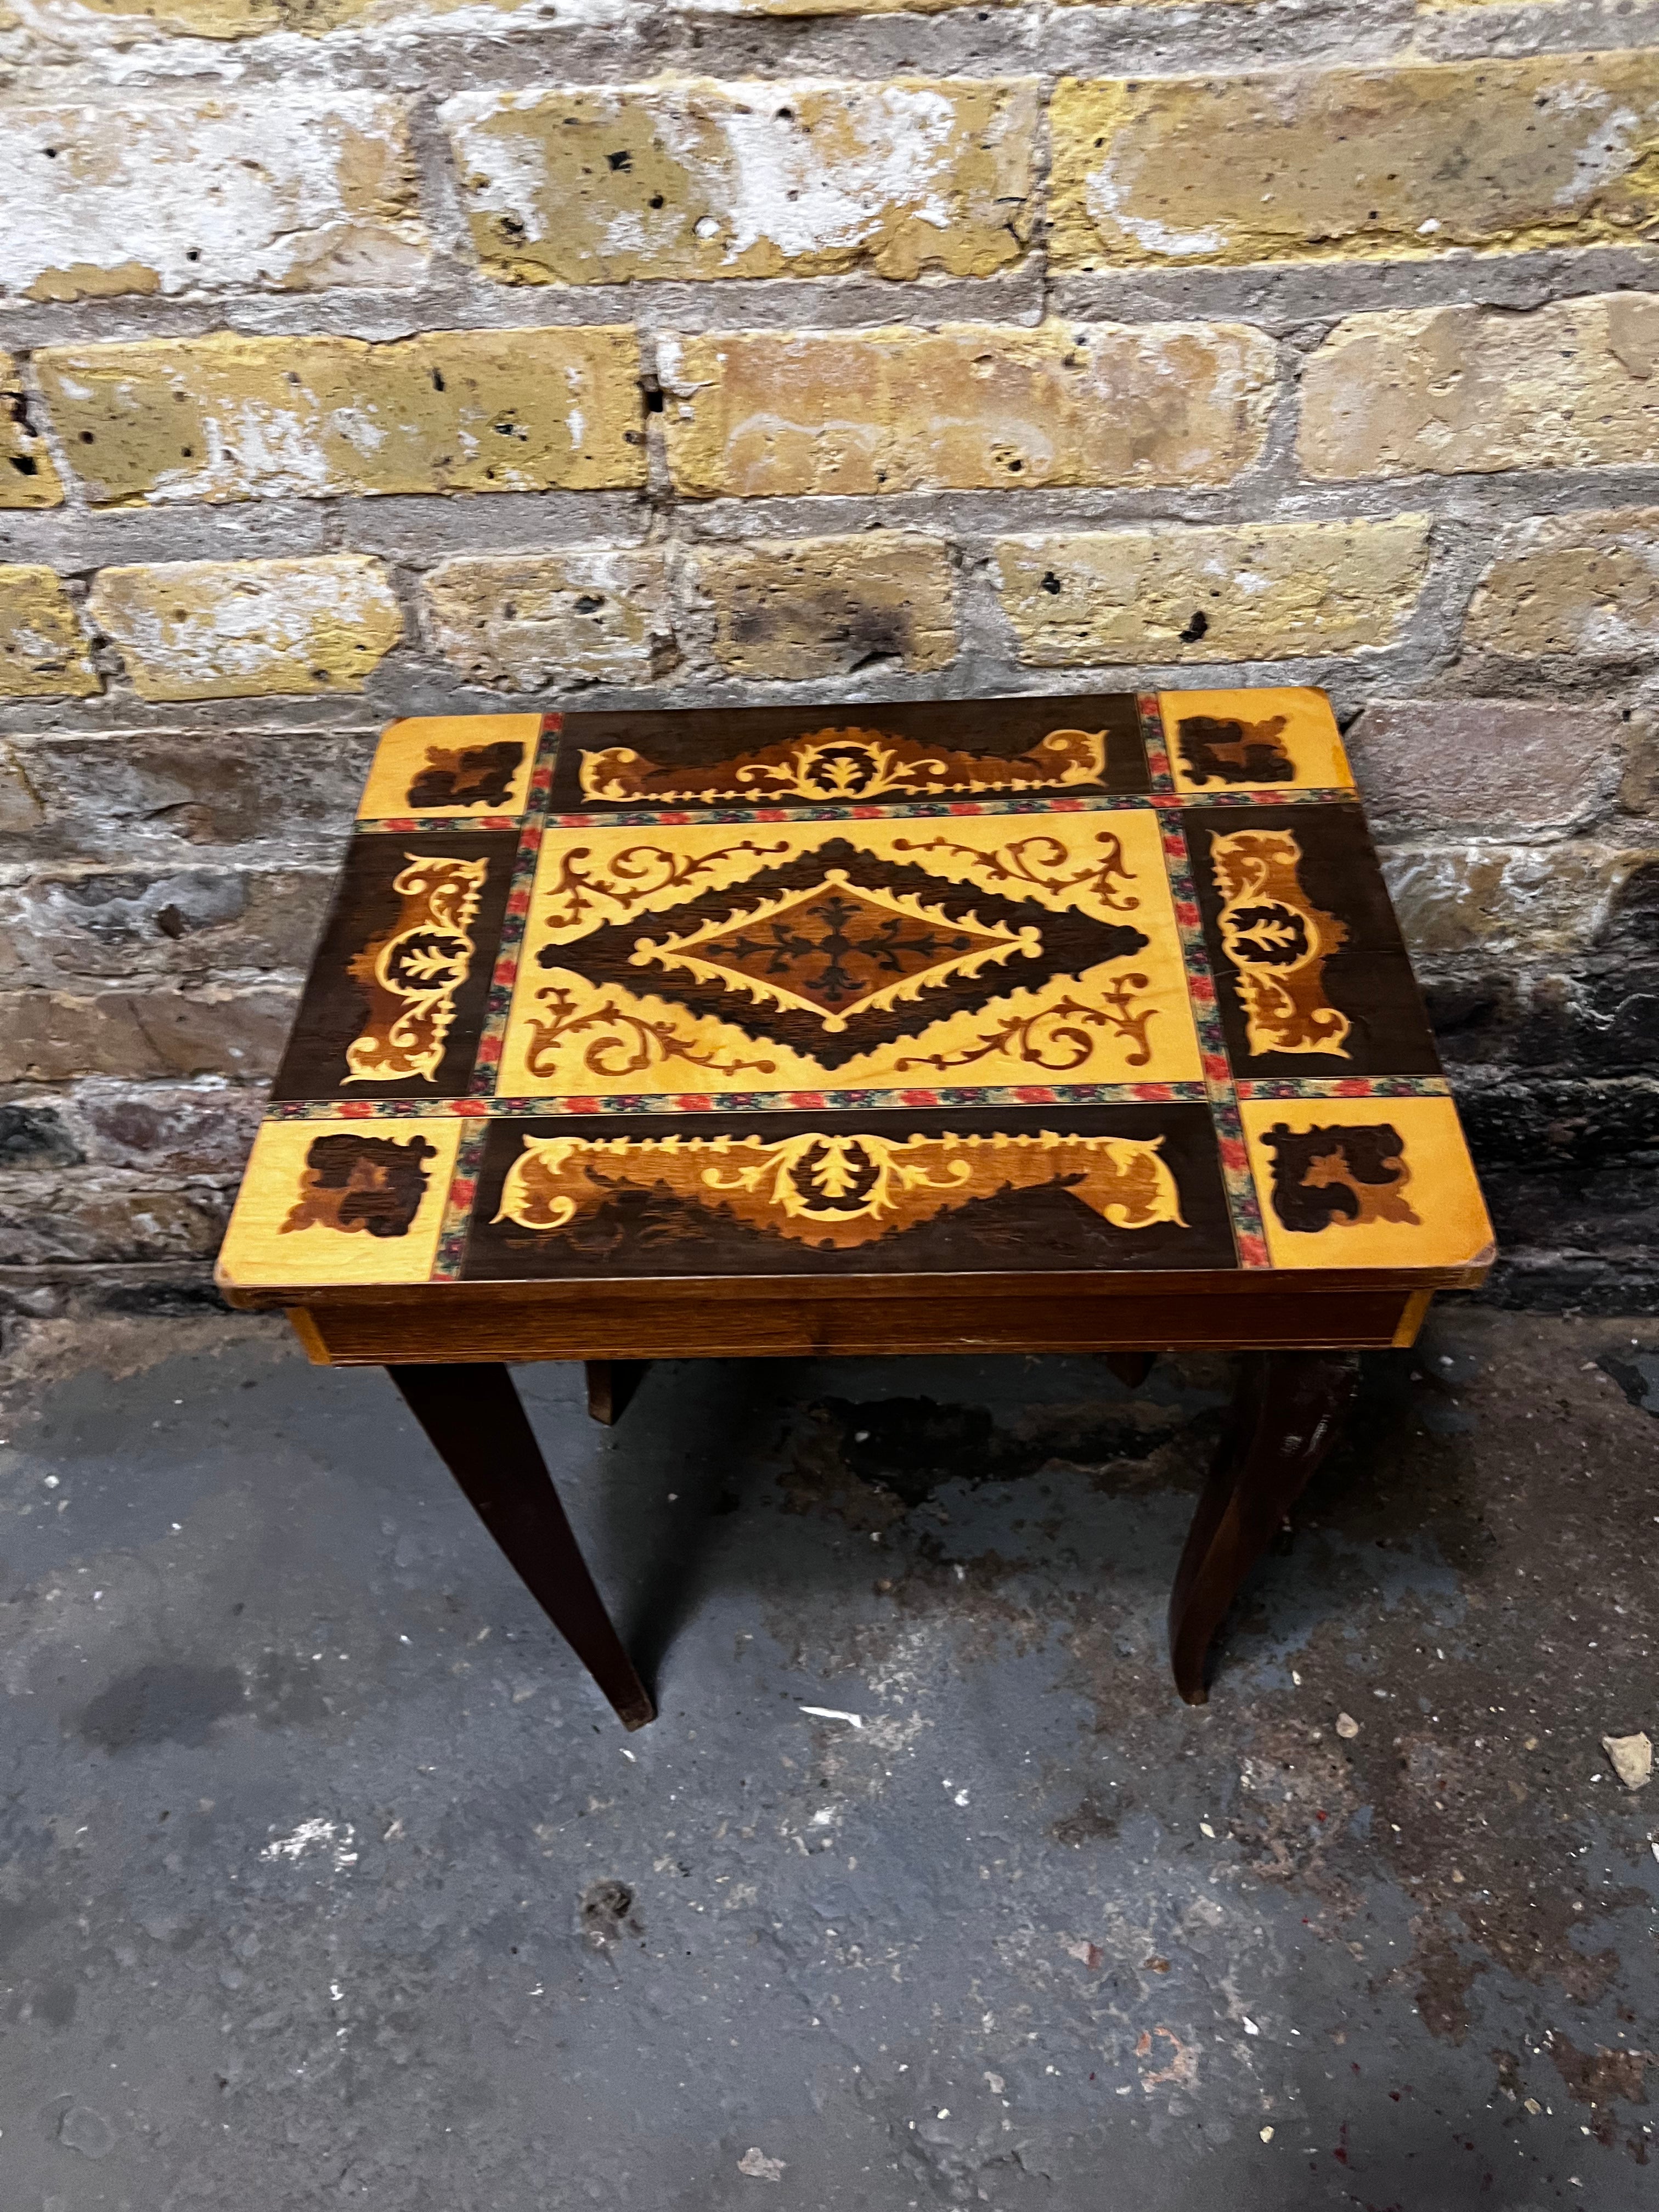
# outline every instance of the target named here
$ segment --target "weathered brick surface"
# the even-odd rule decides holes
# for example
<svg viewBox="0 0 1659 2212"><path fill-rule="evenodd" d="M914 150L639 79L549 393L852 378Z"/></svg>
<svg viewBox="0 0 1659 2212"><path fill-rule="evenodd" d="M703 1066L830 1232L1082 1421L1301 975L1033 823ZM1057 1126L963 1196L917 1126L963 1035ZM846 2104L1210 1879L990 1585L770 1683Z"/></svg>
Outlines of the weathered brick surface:
<svg viewBox="0 0 1659 2212"><path fill-rule="evenodd" d="M85 696L100 688L88 656L88 647L63 583L52 568L31 565L0 565L0 697Z"/></svg>
<svg viewBox="0 0 1659 2212"><path fill-rule="evenodd" d="M1006 539L995 550L999 582L1022 662L1038 665L1261 659L1342 653L1387 645L1398 635L1418 599L1428 567L1429 518L1410 514L1376 522L1297 523L1222 528L1167 526Z"/></svg>
<svg viewBox="0 0 1659 2212"><path fill-rule="evenodd" d="M238 971L303 970L310 959L331 889L332 872L217 868L148 870L120 866L94 870L40 872L18 884L0 885L0 989L27 983L73 985L77 979L124 980L143 975L198 981Z"/></svg>
<svg viewBox="0 0 1659 2212"><path fill-rule="evenodd" d="M1423 257L1460 246L1502 250L1629 239L1659 216L1659 79L1650 55L1628 52L1424 66L1276 71L1270 74L1062 82L1054 97L1053 252L1060 265L1085 268L1147 262L1183 265L1376 255Z"/></svg>
<svg viewBox="0 0 1659 2212"><path fill-rule="evenodd" d="M1265 432L1274 356L1263 333L1244 325L1160 325L1140 326L1049 325L1032 332L1004 327L685 337L661 350L669 464L678 490L694 497L1093 485L1227 483L1258 455Z"/></svg>
<svg viewBox="0 0 1659 2212"><path fill-rule="evenodd" d="M101 18L125 19L142 34L170 33L195 40L239 40L282 33L317 40L343 28L393 23L405 39L422 30L438 37L451 28L460 36L477 35L481 9L465 0L78 0L95 24ZM969 7L981 11L1016 5L1016 0L678 0L684 13L800 18L904 14L936 15ZM545 18L545 0L489 0L489 12L505 32L518 15L540 28ZM625 0L610 12L620 28L628 29L629 17L664 11L658 0Z"/></svg>
<svg viewBox="0 0 1659 2212"><path fill-rule="evenodd" d="M440 332L379 344L337 337L273 339L230 337L43 349L35 363L55 419L89 497L97 503L449 491L501 491L634 485L645 478L637 339L626 327Z"/></svg>
<svg viewBox="0 0 1659 2212"><path fill-rule="evenodd" d="M0 1248L11 1267L190 1260L210 1261L223 1233L233 1192L213 1186L93 1173L76 1177L52 1177L43 1190L40 1177L0 1175Z"/></svg>
<svg viewBox="0 0 1659 2212"><path fill-rule="evenodd" d="M1624 726L1616 708L1572 708L1533 700L1378 700L1369 704L1344 738L1375 831L1383 836L1442 830L1455 835L1510 836L1527 832L1562 832L1583 824L1610 806L1619 778Z"/></svg>
<svg viewBox="0 0 1659 2212"><path fill-rule="evenodd" d="M1504 532L1471 602L1462 634L1469 654L1526 665L1570 655L1580 674L1589 668L1622 670L1659 665L1659 508L1634 511L1581 513L1533 519Z"/></svg>
<svg viewBox="0 0 1659 2212"><path fill-rule="evenodd" d="M662 555L657 549L588 547L566 553L503 556L461 556L443 562L423 580L423 622L433 647L471 683L525 691L564 690L579 684L648 682L673 666L677 655Z"/></svg>
<svg viewBox="0 0 1659 2212"><path fill-rule="evenodd" d="M31 786L16 749L0 739L0 839L14 836L27 836L42 828L46 812L38 795Z"/></svg>
<svg viewBox="0 0 1659 2212"><path fill-rule="evenodd" d="M128 732L109 736L45 736L15 738L4 747L12 777L0 775L0 833L13 832L6 858L80 856L105 860L185 860L202 847L299 844L321 852L330 865L343 848L374 750L374 732L238 727L228 715L217 727L197 732Z"/></svg>
<svg viewBox="0 0 1659 2212"><path fill-rule="evenodd" d="M738 15L943 15L957 7L1013 7L1016 0L705 0L711 11L732 11ZM690 0L690 7L696 7L696 0Z"/></svg>
<svg viewBox="0 0 1659 2212"><path fill-rule="evenodd" d="M262 985L242 988L213 986L200 991L52 991L34 989L0 992L0 1084L62 1083L86 1075L152 1078L217 1075L242 1079L268 1079L274 1069L293 1016L297 991L294 988Z"/></svg>
<svg viewBox="0 0 1659 2212"><path fill-rule="evenodd" d="M402 105L378 94L296 91L250 100L124 103L113 125L106 109L86 105L14 110L0 138L0 201L9 211L0 232L0 290L40 301L240 288L313 289L334 285L410 284L425 274L428 258L417 211L414 170Z"/></svg>
<svg viewBox="0 0 1659 2212"><path fill-rule="evenodd" d="M146 33L167 32L198 39L240 40L289 29L316 37L364 16L376 5L378 0L82 0L94 15L135 20L134 28Z"/></svg>
<svg viewBox="0 0 1659 2212"><path fill-rule="evenodd" d="M822 680L847 676L879 664L908 674L945 668L957 657L953 575L948 550L936 540L896 532L861 536L767 542L701 552L696 562L700 582L715 613L715 658L728 673L758 680Z"/></svg>
<svg viewBox="0 0 1659 2212"><path fill-rule="evenodd" d="M1310 477L1340 478L1650 464L1659 451L1659 296L1620 294L1561 301L1522 316L1493 314L1468 306L1353 315L1340 323L1304 370L1299 458Z"/></svg>
<svg viewBox="0 0 1659 2212"><path fill-rule="evenodd" d="M1623 735L1620 755L1620 806L1627 813L1637 816L1659 815L1659 713L1651 708L1638 710L1626 709L1622 713Z"/></svg>
<svg viewBox="0 0 1659 2212"><path fill-rule="evenodd" d="M479 258L492 276L511 282L586 283L835 273L866 264L885 277L914 278L930 268L957 275L986 275L1019 258L1030 231L1033 151L1038 112L1036 85L914 81L846 86L786 80L723 84L700 80L623 88L463 93L443 107Z"/></svg>
<svg viewBox="0 0 1659 2212"><path fill-rule="evenodd" d="M263 1093L254 1085L206 1083L188 1086L115 1085L94 1079L71 1094L64 1118L88 1159L102 1165L139 1170L154 1176L234 1176L240 1174L251 1147L263 1105Z"/></svg>
<svg viewBox="0 0 1659 2212"><path fill-rule="evenodd" d="M119 649L134 688L142 698L173 701L362 690L364 682L402 635L402 614L379 564L360 556L342 556L305 561L228 563L186 562L101 570L88 602L88 617Z"/></svg>
<svg viewBox="0 0 1659 2212"><path fill-rule="evenodd" d="M1517 1078L1546 1097L1571 1097L1552 1088L1553 1078L1583 1086L1583 1106L1548 1115L1567 1131L1587 1125L1592 1133L1583 1155L1615 1158L1622 1151L1650 1149L1656 1121L1650 1112L1644 1137L1638 1096L1659 1065L1659 858L1650 843L1625 849L1598 872L1576 935L1559 927L1553 941L1522 937L1518 953L1515 931L1493 927L1491 897L1469 933L1452 934L1419 956L1426 999L1449 1062L1466 1072L1479 1071L1481 1082ZM1609 1077L1624 1085L1625 1110L1612 1090L1592 1090ZM1564 859L1579 848L1556 848Z"/></svg>
<svg viewBox="0 0 1659 2212"><path fill-rule="evenodd" d="M1560 957L1589 945L1607 926L1615 891L1642 864L1639 852L1589 842L1514 847L1493 842L1471 845L1401 845L1384 849L1385 872L1403 931L1414 954L1429 963L1440 956L1475 951L1509 960Z"/></svg>
<svg viewBox="0 0 1659 2212"><path fill-rule="evenodd" d="M61 485L46 447L27 421L25 396L12 356L0 351L0 509L35 509L59 506L63 498Z"/></svg>
<svg viewBox="0 0 1659 2212"><path fill-rule="evenodd" d="M736 13L783 17L825 17L891 15L899 13L938 14L964 7L1000 8L1015 5L1017 0L731 0ZM721 7L726 0L708 0L712 8Z"/></svg>

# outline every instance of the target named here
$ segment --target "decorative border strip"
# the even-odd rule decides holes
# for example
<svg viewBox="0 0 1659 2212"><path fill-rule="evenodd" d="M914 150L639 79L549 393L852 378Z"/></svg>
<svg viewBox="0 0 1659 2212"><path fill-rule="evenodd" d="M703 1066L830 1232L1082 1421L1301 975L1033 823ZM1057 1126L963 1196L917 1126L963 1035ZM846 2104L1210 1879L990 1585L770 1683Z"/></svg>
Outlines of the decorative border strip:
<svg viewBox="0 0 1659 2212"><path fill-rule="evenodd" d="M493 1095L507 1026L544 827L544 818L562 725L561 716L545 716L527 793L526 814L514 865L495 964L469 1090L475 1097Z"/></svg>
<svg viewBox="0 0 1659 2212"><path fill-rule="evenodd" d="M1176 811L1164 819L1162 842L1181 940L1189 1002L1197 1030L1240 1267L1266 1269L1270 1262L1237 1102L1237 1094L1219 1016L1215 982L1208 961L1183 825Z"/></svg>
<svg viewBox="0 0 1659 2212"><path fill-rule="evenodd" d="M544 715L537 758L526 793L526 813L544 816L550 802L553 775L563 726L563 714L555 712Z"/></svg>
<svg viewBox="0 0 1659 2212"><path fill-rule="evenodd" d="M1162 796L1174 795L1175 788L1158 693L1139 693L1136 698L1143 744L1154 794Z"/></svg>
<svg viewBox="0 0 1659 2212"><path fill-rule="evenodd" d="M1451 1097L1450 1084L1443 1077L1385 1076L1321 1079L1240 1079L1234 1086L1241 1100L1314 1100L1322 1098Z"/></svg>
<svg viewBox="0 0 1659 2212"><path fill-rule="evenodd" d="M524 816L495 814L477 817L452 814L439 816L408 816L385 817L359 817L353 824L354 836L366 834L405 836L422 834L453 834L460 831L508 833L519 830Z"/></svg>
<svg viewBox="0 0 1659 2212"><path fill-rule="evenodd" d="M1342 804L1355 808L1361 805L1358 791L1349 787L1265 787L1255 789L1179 793L1153 798L1152 805L1167 809L1228 808L1244 810L1301 805Z"/></svg>
<svg viewBox="0 0 1659 2212"><path fill-rule="evenodd" d="M547 816L548 827L590 832L608 827L636 828L1010 816L1041 816L1221 805L1247 808L1303 804L1358 803L1358 794L1346 787L1300 787L1194 795L1159 790L1150 793L1054 793L998 799L920 800L890 803L687 809L617 809L608 812L562 811Z"/></svg>
<svg viewBox="0 0 1659 2212"><path fill-rule="evenodd" d="M462 1265L488 1129L481 1120L464 1130L459 1145L429 1280L449 1281L458 1279Z"/></svg>
<svg viewBox="0 0 1659 2212"><path fill-rule="evenodd" d="M902 1111L952 1109L1003 1109L1036 1106L1131 1105L1209 1103L1210 1091L1201 1081L1121 1085L1034 1086L891 1091L860 1091L712 1095L679 1093L512 1097L490 1095L440 1099L284 1101L271 1105L264 1118L272 1121L333 1120L397 1121L455 1115L474 1120L657 1115L723 1115L758 1112Z"/></svg>
<svg viewBox="0 0 1659 2212"><path fill-rule="evenodd" d="M263 1119L274 1122L334 1120L403 1121L454 1115L471 1121L623 1115L968 1109L1005 1110L1014 1107L1213 1103L1218 1078L1207 1081L920 1090L735 1093L723 1096L683 1093L511 1097L489 1095L442 1098L289 1100L271 1103ZM1401 1076L1332 1079L1240 1079L1230 1084L1237 1099L1295 1101L1340 1097L1451 1097L1451 1086L1444 1077ZM1207 1024L1197 1003L1194 1009L1208 1067L1218 1058L1208 1050Z"/></svg>

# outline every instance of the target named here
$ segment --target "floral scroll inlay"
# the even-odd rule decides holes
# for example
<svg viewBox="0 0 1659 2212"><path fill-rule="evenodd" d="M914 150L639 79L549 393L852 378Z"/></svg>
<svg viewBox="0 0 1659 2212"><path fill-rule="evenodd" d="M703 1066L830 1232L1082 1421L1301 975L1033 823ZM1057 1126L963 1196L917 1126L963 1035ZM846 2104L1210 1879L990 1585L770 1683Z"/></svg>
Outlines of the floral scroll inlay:
<svg viewBox="0 0 1659 2212"><path fill-rule="evenodd" d="M282 1233L294 1233L315 1224L345 1232L362 1231L377 1239L405 1237L416 1217L428 1188L427 1162L436 1157L436 1148L418 1135L404 1140L342 1131L320 1136L310 1144L301 1178L299 1200L281 1224Z"/></svg>
<svg viewBox="0 0 1659 2212"><path fill-rule="evenodd" d="M979 1088L1052 1081L1194 1080L1202 1074L1157 815L1151 810L1079 812L1032 825L970 810L939 822L874 813L733 823L697 819L644 824L567 821L550 829L538 859L497 1085L501 1094L586 1096L901 1086L944 1079Z"/></svg>
<svg viewBox="0 0 1659 2212"><path fill-rule="evenodd" d="M1026 752L1012 758L926 746L910 738L856 727L829 727L705 769L658 767L631 748L618 746L582 754L579 774L582 791L589 799L614 804L776 800L830 801L927 796L948 792L1050 788L1102 782L1105 773L1106 732L1069 729L1050 731Z"/></svg>
<svg viewBox="0 0 1659 2212"><path fill-rule="evenodd" d="M807 1243L845 1249L868 1243L1000 1192L1057 1186L1115 1227L1131 1231L1162 1223L1184 1227L1175 1177L1160 1156L1163 1140L1054 1134L884 1138L862 1132L848 1134L812 1132L775 1141L750 1137L592 1139L529 1137L506 1176L496 1218L534 1230L559 1230L623 1191L663 1191Z"/></svg>
<svg viewBox="0 0 1659 2212"><path fill-rule="evenodd" d="M347 1048L348 1082L392 1082L411 1077L435 1081L454 1016L456 993L466 980L477 947L470 933L488 872L488 861L405 854L408 863L391 886L402 902L394 929L365 945L351 960L348 971L363 989L368 1009L365 1030Z"/></svg>
<svg viewBox="0 0 1659 2212"><path fill-rule="evenodd" d="M1294 781L1296 764L1283 739L1289 719L1280 713L1253 722L1206 714L1189 715L1176 721L1177 744L1182 766L1194 787L1203 789L1213 782L1225 787L1258 785Z"/></svg>
<svg viewBox="0 0 1659 2212"><path fill-rule="evenodd" d="M1325 962L1346 940L1344 923L1312 905L1302 887L1297 872L1303 854L1295 835L1285 830L1248 830L1211 836L1211 863L1217 888L1225 902L1218 918L1223 951L1237 972L1250 1054L1330 1054L1349 1058L1345 1042L1352 1026L1347 1016L1329 1003L1322 984Z"/></svg>
<svg viewBox="0 0 1659 2212"><path fill-rule="evenodd" d="M1273 1206L1282 1225L1291 1231L1316 1234L1329 1226L1361 1227L1379 1222L1420 1226L1420 1218L1404 1194L1411 1178L1401 1138L1392 1124L1350 1124L1313 1127L1298 1133L1282 1121L1263 1133L1261 1141L1272 1157Z"/></svg>

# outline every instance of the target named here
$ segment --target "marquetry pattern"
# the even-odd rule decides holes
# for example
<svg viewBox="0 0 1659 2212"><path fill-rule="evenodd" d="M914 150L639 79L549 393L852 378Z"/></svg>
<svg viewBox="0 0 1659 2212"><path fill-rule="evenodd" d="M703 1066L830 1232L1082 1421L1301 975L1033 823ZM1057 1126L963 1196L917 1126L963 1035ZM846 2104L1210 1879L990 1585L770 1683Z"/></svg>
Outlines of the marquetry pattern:
<svg viewBox="0 0 1659 2212"><path fill-rule="evenodd" d="M1320 693L1285 689L856 708L414 719L388 728L371 772L352 851L225 1248L223 1280L240 1288L733 1273L1459 1268L1477 1261L1490 1232L1328 703Z"/></svg>

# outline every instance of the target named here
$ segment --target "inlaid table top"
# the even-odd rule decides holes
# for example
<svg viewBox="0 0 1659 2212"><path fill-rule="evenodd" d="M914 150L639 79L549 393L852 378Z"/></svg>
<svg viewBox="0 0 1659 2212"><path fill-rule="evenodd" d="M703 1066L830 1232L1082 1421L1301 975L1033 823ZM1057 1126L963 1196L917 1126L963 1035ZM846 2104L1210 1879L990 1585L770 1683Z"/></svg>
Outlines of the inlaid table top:
<svg viewBox="0 0 1659 2212"><path fill-rule="evenodd" d="M401 1356L477 1357L482 1326L501 1357L736 1349L707 1318L725 1301L730 1326L763 1327L766 1297L796 1321L755 1349L912 1347L928 1328L894 1323L902 1285L912 1314L1041 1308L1024 1331L999 1323L966 1342L1065 1341L1064 1311L1130 1297L1106 1337L1148 1343L1135 1321L1206 1297L1261 1316L1260 1341L1320 1342L1316 1303L1330 1293L1332 1342L1395 1341L1435 1287L1478 1283L1492 1261L1491 1231L1328 701L1315 690L1284 689L873 706L479 716L396 721L380 740L341 879L224 1246L219 1279L235 1304L306 1308L317 1357L381 1358L367 1310L441 1311L455 1342ZM1240 1340L1231 1322L1176 1328L1169 1340Z"/></svg>

